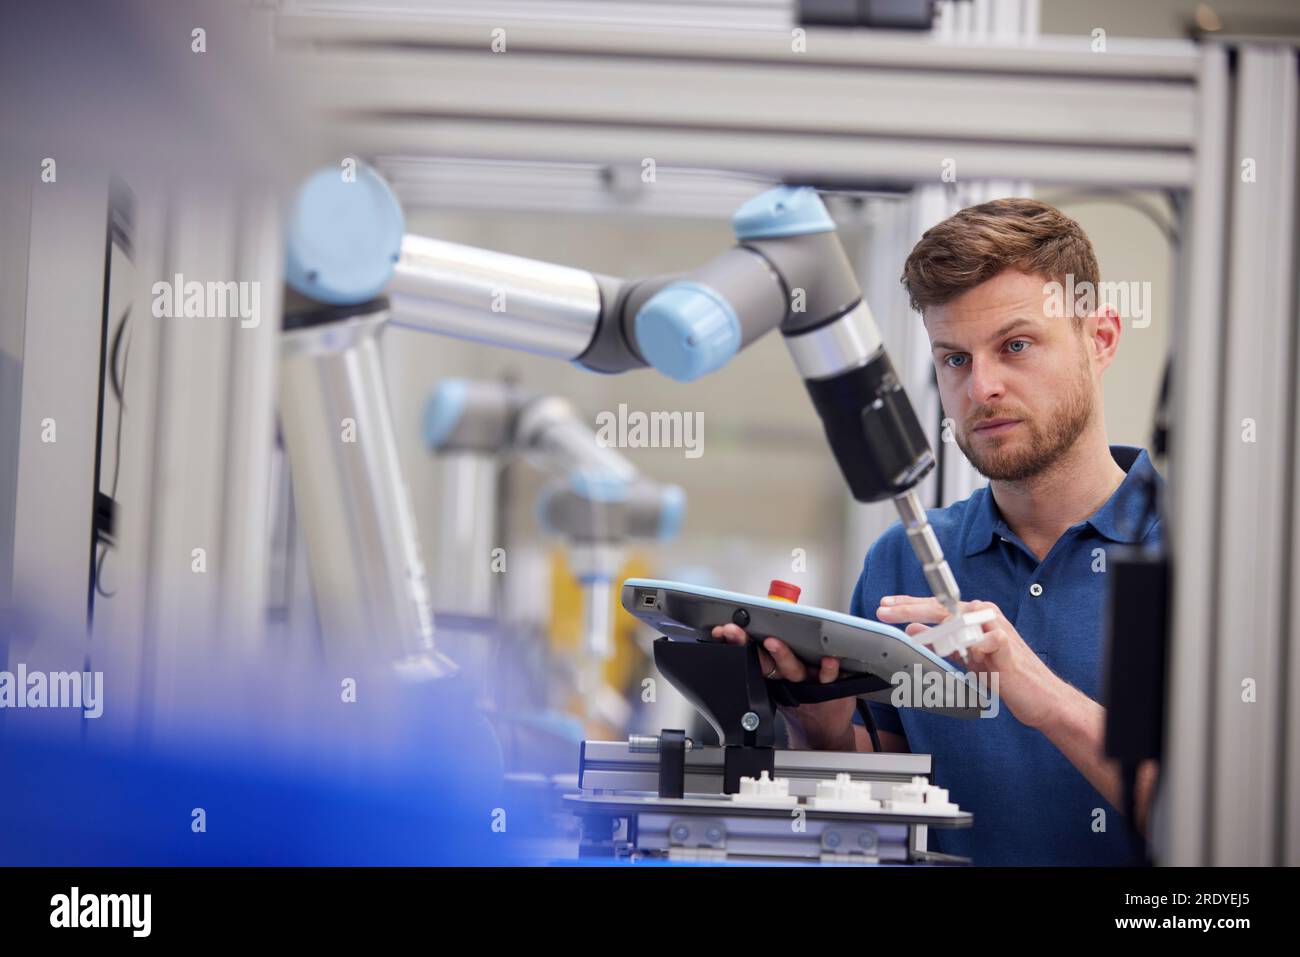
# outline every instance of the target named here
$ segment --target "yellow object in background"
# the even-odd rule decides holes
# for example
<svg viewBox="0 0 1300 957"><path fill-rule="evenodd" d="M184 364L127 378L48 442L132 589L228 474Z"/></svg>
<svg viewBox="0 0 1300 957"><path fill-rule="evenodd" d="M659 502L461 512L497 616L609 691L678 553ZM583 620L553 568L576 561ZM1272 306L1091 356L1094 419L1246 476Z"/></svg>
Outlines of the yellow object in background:
<svg viewBox="0 0 1300 957"><path fill-rule="evenodd" d="M640 622L622 608L620 600L622 582L630 577L650 577L650 565L642 556L630 554L615 576L611 590L612 607L609 619L614 624L613 655L604 663L603 674L605 682L614 689L626 692L633 677L645 671L645 657L632 638ZM551 612L546 635L554 654L573 660L579 653L583 624L583 598L582 589L567 562L566 551L557 547L551 554ZM624 736L627 729L599 724L588 728L588 734L617 738ZM564 709L585 719L587 710L579 697L575 694Z"/></svg>

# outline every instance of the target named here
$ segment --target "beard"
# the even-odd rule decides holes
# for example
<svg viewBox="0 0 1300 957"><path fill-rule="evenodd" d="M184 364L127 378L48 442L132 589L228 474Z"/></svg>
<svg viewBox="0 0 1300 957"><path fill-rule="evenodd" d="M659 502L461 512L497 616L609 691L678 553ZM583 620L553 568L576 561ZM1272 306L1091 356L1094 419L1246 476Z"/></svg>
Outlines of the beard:
<svg viewBox="0 0 1300 957"><path fill-rule="evenodd" d="M957 444L977 471L990 480L1007 481L1022 481L1041 474L1061 459L1073 446L1092 419L1094 410L1093 394L1085 363L1080 365L1068 391L1045 424L1010 409L981 409L972 414L965 428L955 434ZM978 448L970 441L971 429L985 420L1002 417L1020 419L1023 434L979 440Z"/></svg>

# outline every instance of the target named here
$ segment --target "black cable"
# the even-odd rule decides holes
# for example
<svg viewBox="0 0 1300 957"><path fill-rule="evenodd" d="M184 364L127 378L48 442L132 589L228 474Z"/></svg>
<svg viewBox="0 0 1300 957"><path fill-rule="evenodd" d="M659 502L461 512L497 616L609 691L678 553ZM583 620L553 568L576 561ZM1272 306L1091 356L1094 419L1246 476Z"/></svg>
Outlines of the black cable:
<svg viewBox="0 0 1300 957"><path fill-rule="evenodd" d="M95 569L94 579L93 583L96 593L105 598L113 598L118 592L107 592L103 589L101 580L103 563L108 551L108 547L106 542L102 540L96 545L99 549Z"/></svg>
<svg viewBox="0 0 1300 957"><path fill-rule="evenodd" d="M123 353L124 335L129 327L130 307L129 304L117 322L110 349L108 367L110 388L118 404L118 411L114 442L115 453L113 475L108 496L111 511L116 511L114 506L121 470L123 422L125 407L124 395L126 371L129 358L129 337L125 339L126 347ZM102 585L103 566L112 544L110 537L111 533L102 528L96 528L95 559L92 568L91 584L95 594L110 600L117 591L107 592ZM121 353L121 372L117 369Z"/></svg>
<svg viewBox="0 0 1300 957"><path fill-rule="evenodd" d="M944 490L946 455L946 443L943 438L944 424L946 417L941 401L938 408L939 441L936 446L935 453L936 466L935 471L934 498L934 508L939 509L944 508ZM931 369L931 385L937 396L938 392L937 370Z"/></svg>
<svg viewBox="0 0 1300 957"><path fill-rule="evenodd" d="M1161 458L1165 458L1170 450L1168 446L1170 429L1168 408L1172 381L1172 355L1166 359L1160 390L1157 399L1157 407L1155 417L1155 424L1152 436L1152 451Z"/></svg>
<svg viewBox="0 0 1300 957"><path fill-rule="evenodd" d="M120 472L121 458L122 427L125 410L124 392L126 381L127 366L129 361L129 336L126 340L125 351L122 355L122 366L120 378L117 369L117 357L123 341L123 336L129 327L130 307L128 306L120 319L113 341L110 357L110 382L119 405L116 430L114 472L109 495L115 500Z"/></svg>
<svg viewBox="0 0 1300 957"><path fill-rule="evenodd" d="M125 367L123 368L120 377L118 370L118 358L130 313L130 306L128 305L117 322L110 350L109 370L110 374L110 383L115 397L119 402L124 404L124 387Z"/></svg>
<svg viewBox="0 0 1300 957"><path fill-rule="evenodd" d="M1162 525L1162 540L1164 523L1163 506L1163 498L1153 461L1152 474L1142 477L1141 486L1144 497L1141 508L1135 520L1135 527L1128 530L1130 535L1137 537L1143 530L1149 516L1154 513L1156 518ZM1168 443L1169 431L1167 408L1172 372L1172 357L1166 360L1158 397L1151 451L1158 455L1164 456ZM1163 540L1160 551L1164 551Z"/></svg>
<svg viewBox="0 0 1300 957"><path fill-rule="evenodd" d="M872 743L873 749L876 753L881 753L882 751L877 728L868 706L860 697L855 700L857 712L862 719Z"/></svg>

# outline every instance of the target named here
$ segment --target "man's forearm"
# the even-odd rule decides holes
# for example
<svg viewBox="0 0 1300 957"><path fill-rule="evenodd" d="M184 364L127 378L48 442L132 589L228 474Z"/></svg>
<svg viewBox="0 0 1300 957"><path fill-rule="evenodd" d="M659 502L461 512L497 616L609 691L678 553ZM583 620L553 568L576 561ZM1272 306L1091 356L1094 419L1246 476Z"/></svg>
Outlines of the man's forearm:
<svg viewBox="0 0 1300 957"><path fill-rule="evenodd" d="M797 748L817 750L873 753L874 749L870 736L865 727L852 722L845 734L834 739L820 739L811 744L805 739L796 744L792 737L792 743ZM882 739L882 749L884 744Z"/></svg>
<svg viewBox="0 0 1300 957"><path fill-rule="evenodd" d="M792 744L798 749L833 751L847 751L870 750L869 740L866 748L860 747L860 740L856 733L858 726L851 723L839 733L833 734L822 732L815 734L808 734L800 733L797 739L792 732Z"/></svg>
<svg viewBox="0 0 1300 957"><path fill-rule="evenodd" d="M870 734L864 726L851 722L848 734L834 740L828 740L825 744L819 743L812 747L817 750L840 751L853 751L865 753L876 753ZM904 737L889 732L878 731L882 752L908 753Z"/></svg>
<svg viewBox="0 0 1300 957"><path fill-rule="evenodd" d="M850 721L846 725L832 732L820 727L810 730L805 728L798 715L789 710L782 708L782 712L786 719L791 747L797 750L815 750L848 752L872 750L870 740L864 728Z"/></svg>
<svg viewBox="0 0 1300 957"><path fill-rule="evenodd" d="M860 752L874 752L874 748L871 741L870 735L865 727L857 724L852 724L852 729L854 737L854 746L853 750Z"/></svg>
<svg viewBox="0 0 1300 957"><path fill-rule="evenodd" d="M1123 808L1121 775L1118 764L1104 755L1105 708L1059 678L1053 693L1056 699L1049 718L1039 729L1085 777L1100 794L1116 808ZM1144 833L1156 776L1155 762L1145 762L1139 769L1136 784L1136 827Z"/></svg>

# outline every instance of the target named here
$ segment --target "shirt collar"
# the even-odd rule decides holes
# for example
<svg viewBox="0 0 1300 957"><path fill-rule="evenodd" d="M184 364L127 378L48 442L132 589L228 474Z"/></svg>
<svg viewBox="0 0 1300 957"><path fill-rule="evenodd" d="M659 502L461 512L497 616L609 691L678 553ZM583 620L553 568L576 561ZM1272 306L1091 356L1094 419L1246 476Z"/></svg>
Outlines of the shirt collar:
<svg viewBox="0 0 1300 957"><path fill-rule="evenodd" d="M1154 496L1162 481L1144 448L1112 444L1110 451L1113 459L1126 472L1126 476L1105 503L1087 521L1101 536L1116 542L1133 544L1141 542L1157 519ZM1010 534L987 484L974 493L974 507L970 510L964 540L964 554L970 557L988 548L999 534Z"/></svg>

